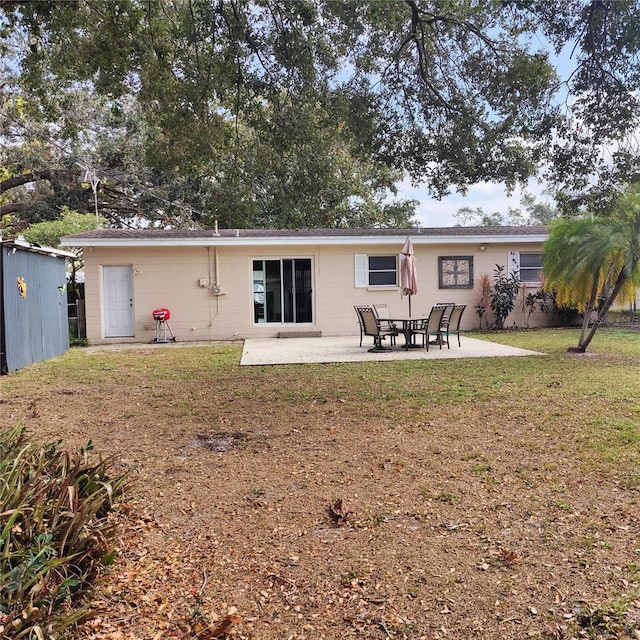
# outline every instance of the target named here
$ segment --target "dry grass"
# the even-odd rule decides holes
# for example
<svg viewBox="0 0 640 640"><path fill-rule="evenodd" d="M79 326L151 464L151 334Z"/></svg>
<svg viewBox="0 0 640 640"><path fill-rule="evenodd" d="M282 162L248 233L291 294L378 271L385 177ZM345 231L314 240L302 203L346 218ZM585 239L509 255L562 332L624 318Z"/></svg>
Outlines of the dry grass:
<svg viewBox="0 0 640 640"><path fill-rule="evenodd" d="M134 482L116 564L104 578L94 600L104 613L80 631L83 638L212 638L224 635L261 640L289 638L639 638L640 512L638 503L640 483L640 333L610 329L598 335L588 356L567 355L565 348L577 342L575 331L503 333L494 339L549 353L543 357L240 368L240 346L149 349L93 354L80 350L0 379L0 427L11 428L23 419L34 440L62 437L65 445L74 449L92 440L97 451L118 454L120 467L129 471Z"/></svg>

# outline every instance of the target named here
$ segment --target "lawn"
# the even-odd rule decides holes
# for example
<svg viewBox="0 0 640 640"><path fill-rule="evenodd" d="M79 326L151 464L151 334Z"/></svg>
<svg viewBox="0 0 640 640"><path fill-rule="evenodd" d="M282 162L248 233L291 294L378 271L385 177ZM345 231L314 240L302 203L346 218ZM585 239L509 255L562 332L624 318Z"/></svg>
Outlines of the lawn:
<svg viewBox="0 0 640 640"><path fill-rule="evenodd" d="M338 638L639 638L640 629L640 332L604 327L584 356L565 352L578 341L574 330L533 330L478 336L546 353L533 357L240 367L240 345L152 348L90 353L85 348L0 378L0 426L6 430L23 421L33 441L60 439L72 450L92 442L97 453L118 455L118 470L128 470L134 485L119 515L121 530L115 564L107 568L93 599L99 614L77 633L81 639L213 638L224 635L259 640Z"/></svg>

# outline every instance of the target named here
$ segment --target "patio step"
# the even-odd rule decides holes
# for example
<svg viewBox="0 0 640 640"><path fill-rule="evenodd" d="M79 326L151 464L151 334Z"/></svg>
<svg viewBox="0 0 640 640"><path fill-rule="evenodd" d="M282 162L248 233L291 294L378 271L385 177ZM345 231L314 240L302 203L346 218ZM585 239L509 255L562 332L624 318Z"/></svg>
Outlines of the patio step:
<svg viewBox="0 0 640 640"><path fill-rule="evenodd" d="M282 331L278 333L278 338L305 338L322 337L322 332L310 330L311 331Z"/></svg>

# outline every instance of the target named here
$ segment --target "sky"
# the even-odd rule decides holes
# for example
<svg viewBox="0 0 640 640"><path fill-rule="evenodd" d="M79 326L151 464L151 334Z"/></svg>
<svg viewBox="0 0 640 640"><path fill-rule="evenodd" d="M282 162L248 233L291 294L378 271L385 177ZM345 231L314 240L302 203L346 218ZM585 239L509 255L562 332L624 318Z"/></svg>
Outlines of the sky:
<svg viewBox="0 0 640 640"><path fill-rule="evenodd" d="M413 187L408 179L399 185L398 198L416 199L419 203L416 212L416 216L422 227L441 227L456 226L458 222L453 215L462 207L468 207L475 209L479 207L487 214L497 211L506 213L509 207L516 208L521 208L521 196L525 193L532 194L537 201L544 202L549 200L548 196L543 195L544 187L535 181L531 181L526 189L517 188L510 196L507 195L505 185L487 182L474 185L469 188L466 195L454 194L440 200L433 199L424 187Z"/></svg>

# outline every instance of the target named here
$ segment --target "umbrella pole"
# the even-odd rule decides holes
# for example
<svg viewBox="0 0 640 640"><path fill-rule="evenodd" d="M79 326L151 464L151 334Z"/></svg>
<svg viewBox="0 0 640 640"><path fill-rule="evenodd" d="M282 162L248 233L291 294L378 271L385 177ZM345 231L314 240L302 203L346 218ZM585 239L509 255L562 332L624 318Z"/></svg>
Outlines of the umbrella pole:
<svg viewBox="0 0 640 640"><path fill-rule="evenodd" d="M408 298L409 313L409 317L411 317L412 313L411 308L411 295L409 295Z"/></svg>

